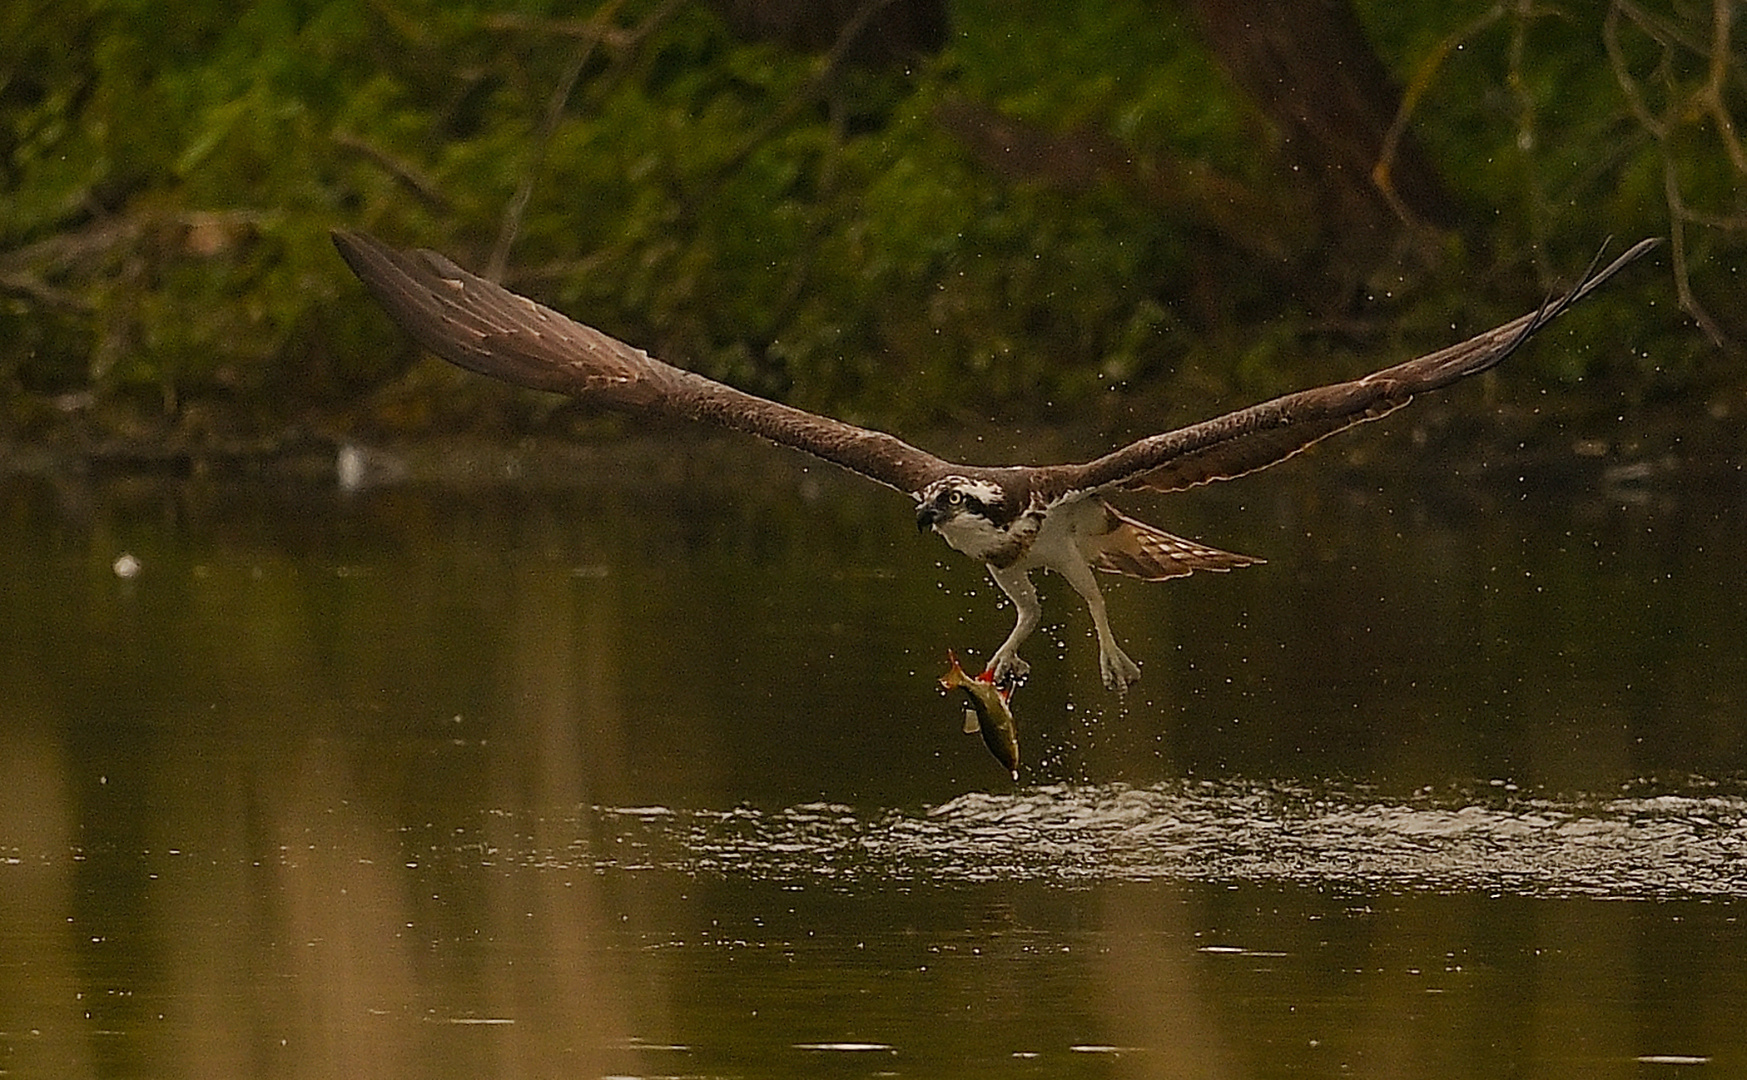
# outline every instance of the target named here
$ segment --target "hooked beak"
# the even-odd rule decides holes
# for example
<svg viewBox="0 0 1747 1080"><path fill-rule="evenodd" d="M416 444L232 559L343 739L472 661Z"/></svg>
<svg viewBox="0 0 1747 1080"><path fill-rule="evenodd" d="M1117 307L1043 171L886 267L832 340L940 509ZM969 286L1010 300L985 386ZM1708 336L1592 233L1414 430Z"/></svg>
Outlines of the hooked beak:
<svg viewBox="0 0 1747 1080"><path fill-rule="evenodd" d="M946 516L936 504L929 502L918 507L916 514L916 524L919 533L928 531Z"/></svg>

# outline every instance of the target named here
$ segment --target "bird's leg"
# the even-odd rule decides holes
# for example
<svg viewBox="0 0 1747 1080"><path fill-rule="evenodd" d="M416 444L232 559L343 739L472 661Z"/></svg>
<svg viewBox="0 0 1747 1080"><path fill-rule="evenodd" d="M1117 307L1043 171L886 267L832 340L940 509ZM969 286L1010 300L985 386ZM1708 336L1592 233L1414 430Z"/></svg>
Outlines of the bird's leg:
<svg viewBox="0 0 1747 1080"><path fill-rule="evenodd" d="M1013 602L1017 612L1015 628L990 659L988 670L997 686L1005 686L1022 678L1029 673L1029 664L1017 655L1017 650L1038 625L1041 615L1041 608L1035 589L1026 571L1015 569L1003 570L990 566L989 571L994 581Z"/></svg>
<svg viewBox="0 0 1747 1080"><path fill-rule="evenodd" d="M1062 574L1087 603L1098 639L1100 656L1100 669L1103 681L1107 688L1123 692L1140 677L1140 667L1120 649L1110 628L1104 599L1091 569L1084 562L1074 561L1064 566L1051 566Z"/></svg>

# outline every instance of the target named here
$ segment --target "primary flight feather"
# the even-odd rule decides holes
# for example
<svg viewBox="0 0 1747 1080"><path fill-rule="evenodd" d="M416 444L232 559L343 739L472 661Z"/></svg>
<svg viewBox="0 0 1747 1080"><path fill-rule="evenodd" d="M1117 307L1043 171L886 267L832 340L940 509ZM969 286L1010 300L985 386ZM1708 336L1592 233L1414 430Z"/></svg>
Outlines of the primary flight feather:
<svg viewBox="0 0 1747 1080"><path fill-rule="evenodd" d="M433 251L397 249L362 234L336 230L333 241L347 263L394 320L430 351L462 367L520 385L564 394L617 409L710 422L799 449L903 492L915 499L917 528L936 531L955 549L981 561L1018 610L1016 626L988 663L994 681L1006 687L1029 670L1017 652L1042 615L1029 571L1045 568L1060 573L1088 604L1099 644L1101 678L1111 688L1124 691L1139 675L1139 667L1118 647L1093 570L1158 581L1200 570L1227 570L1261 561L1171 535L1122 514L1103 497L1117 490L1171 491L1244 475L1285 459L1334 432L1390 413L1418 395L1496 366L1545 325L1658 243L1642 240L1598 272L1592 265L1570 292L1517 319L1447 348L1352 380L1305 390L1132 443L1087 463L989 468L948 462L891 436L771 401L657 360L647 353L467 271Z"/></svg>

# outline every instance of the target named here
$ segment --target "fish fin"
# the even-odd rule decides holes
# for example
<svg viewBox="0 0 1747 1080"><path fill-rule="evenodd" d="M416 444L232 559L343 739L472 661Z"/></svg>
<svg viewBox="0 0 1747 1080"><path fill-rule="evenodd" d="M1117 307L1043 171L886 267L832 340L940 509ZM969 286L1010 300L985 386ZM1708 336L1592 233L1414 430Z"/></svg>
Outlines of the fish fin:
<svg viewBox="0 0 1747 1080"><path fill-rule="evenodd" d="M962 685L970 679L962 669L954 651L949 649L946 654L950 665L947 671L939 680L939 685L943 690L949 691Z"/></svg>
<svg viewBox="0 0 1747 1080"><path fill-rule="evenodd" d="M980 724L978 716L975 710L967 707L964 711L963 734L978 734L980 730Z"/></svg>

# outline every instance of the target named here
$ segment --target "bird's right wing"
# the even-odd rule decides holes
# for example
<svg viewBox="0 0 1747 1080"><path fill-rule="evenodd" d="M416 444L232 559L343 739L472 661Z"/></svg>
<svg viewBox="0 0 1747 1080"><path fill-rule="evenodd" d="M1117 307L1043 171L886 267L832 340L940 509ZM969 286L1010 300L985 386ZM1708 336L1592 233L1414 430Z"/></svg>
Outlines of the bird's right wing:
<svg viewBox="0 0 1747 1080"><path fill-rule="evenodd" d="M798 449L911 495L951 470L950 464L885 433L866 429L761 398L652 358L645 352L469 272L434 251L396 249L366 235L336 230L332 239L345 261L394 320L430 351L458 365L521 386L556 392L619 409L714 423Z"/></svg>

